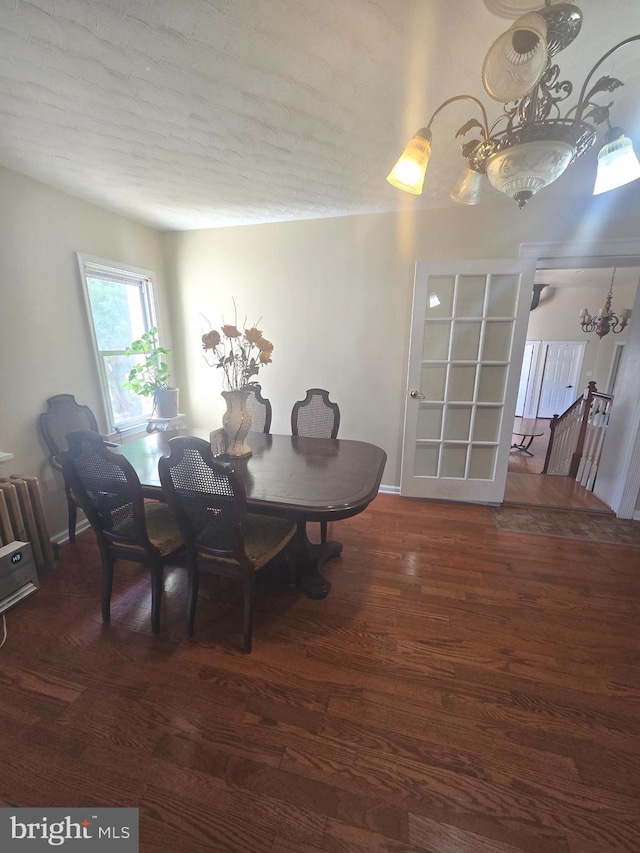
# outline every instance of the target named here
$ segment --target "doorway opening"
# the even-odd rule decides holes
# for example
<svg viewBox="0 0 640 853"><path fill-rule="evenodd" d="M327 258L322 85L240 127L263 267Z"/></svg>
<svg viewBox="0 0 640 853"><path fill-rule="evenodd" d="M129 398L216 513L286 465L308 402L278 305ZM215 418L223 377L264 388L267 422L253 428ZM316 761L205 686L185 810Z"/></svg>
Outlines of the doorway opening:
<svg viewBox="0 0 640 853"><path fill-rule="evenodd" d="M609 506L571 478L542 474L550 436L550 421L554 414L560 415L583 394L590 381L595 381L598 390L608 393L615 383L623 359L626 330L621 335L610 333L600 339L595 333L583 334L578 315L586 307L592 315L605 300L614 268L600 266L596 268L537 269L535 282L542 287L538 305L530 311L516 413L516 423L521 429L523 418L529 431L536 434L529 447L530 455L515 446L510 453L504 502L598 512L611 512ZM616 267L613 306L614 311L633 307L640 273L640 267ZM513 444L517 445L522 439L514 434Z"/></svg>

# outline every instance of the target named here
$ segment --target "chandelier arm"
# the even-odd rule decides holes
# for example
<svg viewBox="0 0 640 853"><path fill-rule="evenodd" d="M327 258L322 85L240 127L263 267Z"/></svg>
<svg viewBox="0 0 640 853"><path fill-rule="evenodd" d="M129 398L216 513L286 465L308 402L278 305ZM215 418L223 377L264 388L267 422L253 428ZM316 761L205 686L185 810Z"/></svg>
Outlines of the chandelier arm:
<svg viewBox="0 0 640 853"><path fill-rule="evenodd" d="M607 58L620 48L628 44L636 41L640 41L640 34L630 37L620 42L609 50L597 61L588 74L583 84L577 104L575 108L576 112L575 121L578 122L581 120L583 112L587 104L583 102L589 83L596 71Z"/></svg>
<svg viewBox="0 0 640 853"><path fill-rule="evenodd" d="M500 123L504 122L508 122L508 116L503 114L497 118L489 128L489 134L488 138L492 137L495 129L498 127Z"/></svg>
<svg viewBox="0 0 640 853"><path fill-rule="evenodd" d="M467 100L476 104L479 108L482 114L483 120L483 130L485 134L485 138L488 139L489 135L488 119L486 111L482 102L473 96L469 95L457 95L446 100L437 107L426 126L426 130L429 131L433 122L436 117L445 107L454 102L461 100Z"/></svg>

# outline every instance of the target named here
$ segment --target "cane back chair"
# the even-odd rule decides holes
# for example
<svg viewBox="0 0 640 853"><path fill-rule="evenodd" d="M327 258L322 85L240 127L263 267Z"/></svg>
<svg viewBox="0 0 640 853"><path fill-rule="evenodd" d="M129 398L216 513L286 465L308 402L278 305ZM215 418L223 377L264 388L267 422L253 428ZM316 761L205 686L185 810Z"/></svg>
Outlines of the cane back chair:
<svg viewBox="0 0 640 853"><path fill-rule="evenodd" d="M295 535L296 525L291 521L247 512L244 485L231 466L214 459L209 442L193 437L175 437L169 441L170 455L159 459L159 475L167 501L176 518L185 543L188 578L187 622L189 636L193 633L199 583L199 570L238 579L242 582L244 603L243 636L243 650L249 654L252 643L252 615L256 573L285 548ZM295 583L295 567L289 554L291 581Z"/></svg>
<svg viewBox="0 0 640 853"><path fill-rule="evenodd" d="M272 416L272 409L270 401L262 396L260 384L255 383L247 386L246 388L249 392L246 403L246 409L252 416L251 431L268 433L270 432Z"/></svg>
<svg viewBox="0 0 640 853"><path fill-rule="evenodd" d="M39 415L39 423L41 432L49 453L49 462L55 470L62 472L61 453L67 449L66 434L73 430L87 430L98 433L98 427L96 419L91 409L85 405L78 404L73 394L58 394L47 399L47 411ZM77 514L77 503L72 494L69 484L65 477L64 488L68 510L69 540L72 544L75 540Z"/></svg>
<svg viewBox="0 0 640 853"><path fill-rule="evenodd" d="M151 623L153 632L159 633L164 566L175 558L184 546L179 530L166 504L155 501L145 501L138 476L128 460L110 450L97 433L88 431L74 431L67 434L68 449L62 452L62 465L64 476L96 534L102 565L102 618L109 623L114 563L119 558L142 563L149 569L151 576Z"/></svg>
<svg viewBox="0 0 640 853"><path fill-rule="evenodd" d="M297 435L316 438L337 438L340 422L340 412L338 404L329 401L329 392L323 389L314 388L307 390L305 399L294 404L291 416L291 425L292 435ZM321 523L321 541L326 543L327 535L327 521Z"/></svg>

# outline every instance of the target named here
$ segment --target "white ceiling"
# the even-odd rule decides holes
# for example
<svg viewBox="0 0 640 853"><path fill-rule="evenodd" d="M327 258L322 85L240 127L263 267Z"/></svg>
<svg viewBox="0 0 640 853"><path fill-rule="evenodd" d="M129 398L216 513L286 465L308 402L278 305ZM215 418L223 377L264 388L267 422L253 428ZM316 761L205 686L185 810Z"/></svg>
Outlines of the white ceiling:
<svg viewBox="0 0 640 853"><path fill-rule="evenodd" d="M529 0L85 0L0 0L0 164L81 197L163 229L183 229L321 217L453 204L447 195L463 164L453 134L474 112L468 105L455 104L435 120L433 153L425 194L415 199L393 188L384 180L405 142L443 99L463 92L482 98L494 120L502 108L484 95L479 77L486 48L511 24L503 15ZM579 86L595 59L616 42L640 30L639 0L583 0L584 25L576 42L556 58L564 75ZM623 49L602 67L602 72L619 74L627 86L604 100L616 100L615 121L640 136L637 105L640 88L640 42ZM489 188L498 203L514 203ZM491 2L503 16L489 12Z"/></svg>

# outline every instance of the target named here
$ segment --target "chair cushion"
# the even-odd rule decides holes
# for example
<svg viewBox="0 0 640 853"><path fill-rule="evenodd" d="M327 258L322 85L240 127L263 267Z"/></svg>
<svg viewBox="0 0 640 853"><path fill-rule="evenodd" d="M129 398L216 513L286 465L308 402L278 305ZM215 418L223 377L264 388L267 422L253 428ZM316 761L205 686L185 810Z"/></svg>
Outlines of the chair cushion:
<svg viewBox="0 0 640 853"><path fill-rule="evenodd" d="M258 570L278 554L295 535L296 531L296 524L288 520L279 518L248 513L246 519L244 543L246 553L253 564L255 569ZM234 559L215 557L205 554L201 554L203 558L229 565L238 565Z"/></svg>
<svg viewBox="0 0 640 853"><path fill-rule="evenodd" d="M159 502L146 501L144 507L148 536L153 545L157 548L161 555L165 556L179 549L184 543L176 523L166 504Z"/></svg>

